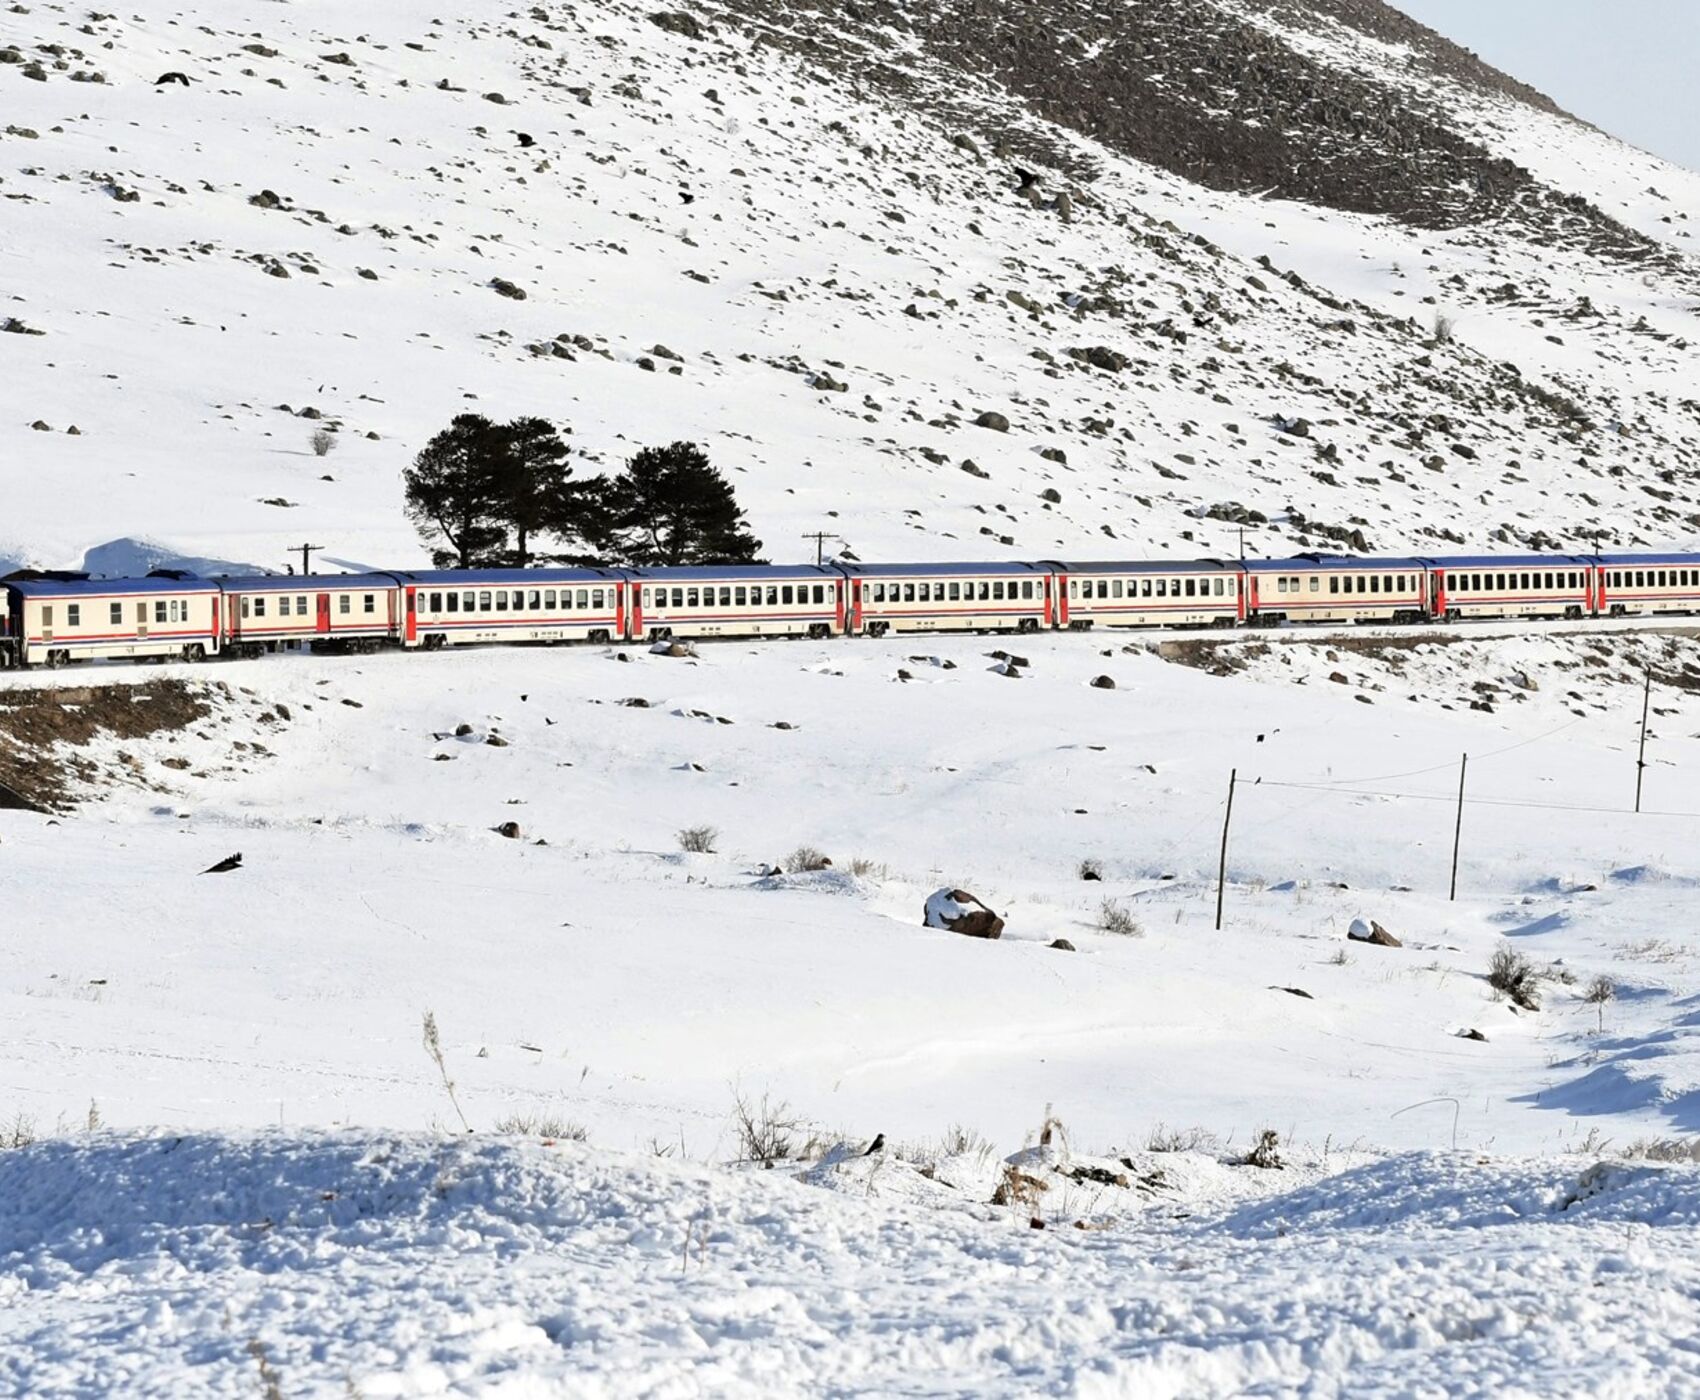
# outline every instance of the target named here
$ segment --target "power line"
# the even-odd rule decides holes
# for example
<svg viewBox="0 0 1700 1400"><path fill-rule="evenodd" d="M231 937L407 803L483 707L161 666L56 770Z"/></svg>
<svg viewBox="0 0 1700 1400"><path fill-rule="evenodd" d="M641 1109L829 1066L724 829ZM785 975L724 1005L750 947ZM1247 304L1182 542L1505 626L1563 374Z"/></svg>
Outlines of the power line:
<svg viewBox="0 0 1700 1400"><path fill-rule="evenodd" d="M1331 795L1445 803L1454 803L1458 800L1456 794L1427 794L1339 787L1325 784L1286 782L1258 779L1249 785L1312 792ZM1544 803L1495 798L1467 797L1464 804L1536 811L1570 812L1609 815L1637 815L1632 809L1603 807L1578 804ZM1700 820L1700 812L1668 811L1646 811L1640 815Z"/></svg>

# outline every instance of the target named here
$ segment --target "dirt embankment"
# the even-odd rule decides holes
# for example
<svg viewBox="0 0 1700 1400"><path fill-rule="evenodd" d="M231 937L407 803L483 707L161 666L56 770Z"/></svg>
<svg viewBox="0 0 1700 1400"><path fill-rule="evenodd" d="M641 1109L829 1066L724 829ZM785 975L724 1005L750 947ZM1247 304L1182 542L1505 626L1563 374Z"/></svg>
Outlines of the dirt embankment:
<svg viewBox="0 0 1700 1400"><path fill-rule="evenodd" d="M149 683L129 683L84 687L50 687L0 690L0 806L51 811L69 806L74 785L99 778L99 765L80 751L98 739L139 740L185 729L211 715L214 695L229 693L222 683L192 685L175 679Z"/></svg>

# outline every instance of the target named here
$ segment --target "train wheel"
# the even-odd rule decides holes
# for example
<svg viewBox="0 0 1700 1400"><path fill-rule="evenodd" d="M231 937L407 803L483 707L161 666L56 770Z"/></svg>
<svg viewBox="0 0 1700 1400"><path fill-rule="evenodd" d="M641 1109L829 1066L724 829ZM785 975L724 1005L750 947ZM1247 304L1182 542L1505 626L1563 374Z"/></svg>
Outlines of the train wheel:
<svg viewBox="0 0 1700 1400"><path fill-rule="evenodd" d="M206 661L206 651L204 645L197 643L190 643L183 648L183 660L192 664L196 664Z"/></svg>

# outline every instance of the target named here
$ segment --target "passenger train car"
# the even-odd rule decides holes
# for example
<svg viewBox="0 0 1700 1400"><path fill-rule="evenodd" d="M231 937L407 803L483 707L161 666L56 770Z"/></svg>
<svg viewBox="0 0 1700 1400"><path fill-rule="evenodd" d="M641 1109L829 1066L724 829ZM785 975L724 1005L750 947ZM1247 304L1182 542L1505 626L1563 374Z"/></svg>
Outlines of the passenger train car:
<svg viewBox="0 0 1700 1400"><path fill-rule="evenodd" d="M1305 623L1448 623L1479 619L1578 619L1700 613L1700 553L1359 558L1317 553L1276 560L894 563L388 572L200 578L165 570L137 580L25 571L0 580L0 665L49 665L113 657L198 660L298 649L365 652L384 647L424 650L483 643L615 642L718 637L876 637L907 633L1082 631L1097 628L1278 626Z"/></svg>

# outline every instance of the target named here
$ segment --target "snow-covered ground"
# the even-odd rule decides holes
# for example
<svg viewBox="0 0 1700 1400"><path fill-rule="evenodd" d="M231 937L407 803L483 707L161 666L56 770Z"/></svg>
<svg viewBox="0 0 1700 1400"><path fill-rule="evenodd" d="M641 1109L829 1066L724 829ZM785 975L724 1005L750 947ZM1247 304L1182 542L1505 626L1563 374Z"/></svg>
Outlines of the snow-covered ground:
<svg viewBox="0 0 1700 1400"><path fill-rule="evenodd" d="M0 1381L27 1391L254 1387L262 1349L285 1392L434 1393L483 1385L529 1393L1125 1393L1669 1392L1691 1366L1694 1167L1615 1163L1634 1142L1700 1134L1694 931L1700 818L1679 777L1700 757L1700 716L1685 637L1544 635L1372 648L1375 638L1229 640L1219 663L1158 655L1159 637L1020 638L1021 680L1002 675L998 639L704 646L696 659L600 648L262 661L210 670L89 668L49 684L184 677L225 686L190 733L85 746L87 801L69 818L0 812L9 919L0 957L0 1115L23 1114L47 1141L0 1157ZM923 900L944 884L971 890L1009 920L995 943L921 928ZM787 1122L795 1165L740 1175L736 1099ZM1483 981L1492 951L1509 943L1543 970L1535 1012L1515 1010ZM1645 816L1631 816L1641 666L1659 668ZM1458 901L1447 901L1458 755L1472 753ZM1222 931L1212 887L1229 769L1239 769ZM1011 1153L1040 1203L990 1204ZM1285 1170L1230 1166L1273 1128ZM800 845L829 854L830 870L770 875ZM1391 929L1402 949L1347 943L1357 918ZM427 1010L437 1024L453 1101L420 1038ZM716 827L714 853L682 853L677 832ZM1105 899L1133 915L1137 935L1099 929ZM1617 988L1603 1008L1582 998L1600 974Z"/></svg>
<svg viewBox="0 0 1700 1400"><path fill-rule="evenodd" d="M263 662L0 677L0 781L61 769L55 813L0 810L0 1395L1664 1395L1697 1393L1696 1165L1650 1160L1644 1144L1700 1137L1700 798L1700 660L1682 629L1587 625L1429 635L1079 636L706 645L695 659L597 647ZM1689 219L1700 181L1593 130L1439 76L1420 54L1233 0L1283 44L1415 95L1458 130L1658 242L1673 260L1634 268L1516 226L1432 231L1194 185L1048 127L1096 178L1039 172L1072 213L1021 199L996 135L1043 126L1004 92L915 53L869 52L915 79L911 106L708 5L699 39L623 0L528 7L200 0L144 15L13 5L0 42L0 566L280 566L306 540L329 567L418 563L399 472L452 413L542 414L571 427L585 473L675 437L705 442L778 562L811 556L802 532L829 529L865 559L1229 553L1335 546L1352 529L1380 551L1700 541ZM55 745L19 706L36 687L204 686L207 712L184 729ZM1007 919L997 942L922 927L925 902L965 888ZM1531 1007L1517 1008L1485 980L1506 949L1531 965ZM1656 675L1643 815L1631 814L1645 670ZM1456 900L1449 898L1460 761L1469 755ZM1237 772L1219 930L1216 879L1230 775ZM1402 947L1349 941L1354 922L1381 924ZM772 1140L764 1171L737 1116Z"/></svg>

